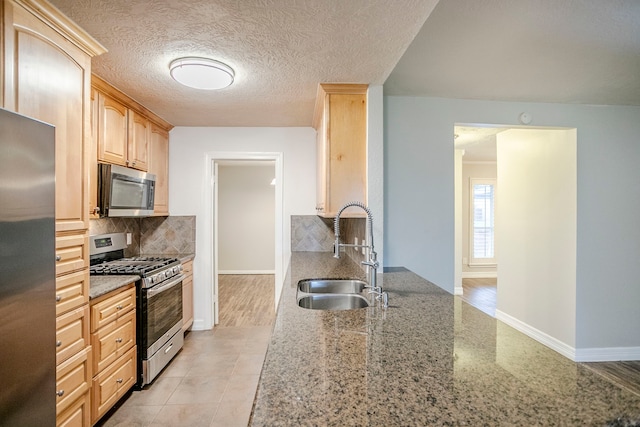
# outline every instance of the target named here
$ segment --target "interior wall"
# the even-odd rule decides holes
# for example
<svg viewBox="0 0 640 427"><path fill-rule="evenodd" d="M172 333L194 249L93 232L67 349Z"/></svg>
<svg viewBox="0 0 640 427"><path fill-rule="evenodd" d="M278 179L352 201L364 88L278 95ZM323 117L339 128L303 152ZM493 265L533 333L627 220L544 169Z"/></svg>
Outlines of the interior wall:
<svg viewBox="0 0 640 427"><path fill-rule="evenodd" d="M496 179L497 173L497 167L495 162L464 162L463 156L462 169L461 201L462 207L461 213L462 219L461 223L462 231L462 237L461 241L462 251L462 278L469 278L497 277L497 268L494 266L489 267L468 265L471 258L470 247L470 217L471 213L470 190L470 178L477 178ZM500 197L498 187L496 184L496 202ZM496 245L496 261L499 249ZM500 230L496 228L496 238Z"/></svg>
<svg viewBox="0 0 640 427"><path fill-rule="evenodd" d="M640 146L637 142L640 131L640 107L626 106L599 106L483 101L420 97L386 97L385 102L385 226L385 265L403 265L451 293L454 289L454 147L451 143L454 124L488 123L519 127L518 116L527 111L532 117L531 126L577 128L577 181L576 348L577 358L604 352L619 354L622 348L640 357L640 328L629 327L640 324L640 311L636 308L640 297L640 272L640 230L637 217L640 210L640 192L636 189L640 178ZM546 310L545 304L535 310Z"/></svg>
<svg viewBox="0 0 640 427"><path fill-rule="evenodd" d="M270 183L276 177L273 162L255 161L251 162L231 163L218 166L218 219L219 223L218 250L218 260L219 274L273 274L275 270L275 186Z"/></svg>
<svg viewBox="0 0 640 427"><path fill-rule="evenodd" d="M213 254L212 226L206 212L211 209L205 203L212 184L207 179L207 156L215 152L250 153L282 153L283 171L283 212L282 261L285 273L289 263L291 252L290 215L315 215L315 184L316 166L315 142L316 134L314 128L224 128L176 127L170 132L169 207L171 215L196 215L196 256L194 260L194 329L209 329L213 327L211 290L213 286L212 266ZM282 283L277 284L277 290L282 288Z"/></svg>
<svg viewBox="0 0 640 427"><path fill-rule="evenodd" d="M509 323L509 319L515 319L547 337L551 346L557 344L561 350L564 345L575 349L576 305L576 216L577 197L576 176L576 130L554 130L512 129L497 134L497 158L499 198L496 211L497 245L500 256L500 272L497 296L496 317Z"/></svg>

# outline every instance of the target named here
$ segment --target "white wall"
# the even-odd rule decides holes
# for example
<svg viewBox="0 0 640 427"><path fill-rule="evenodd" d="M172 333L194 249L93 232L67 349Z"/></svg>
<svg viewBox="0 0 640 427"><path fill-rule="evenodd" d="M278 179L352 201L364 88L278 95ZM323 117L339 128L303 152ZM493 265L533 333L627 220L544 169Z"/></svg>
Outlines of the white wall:
<svg viewBox="0 0 640 427"><path fill-rule="evenodd" d="M454 151L452 140L453 125L457 123L518 125L518 115L525 111L532 115L532 126L554 126L577 129L577 246L576 269L576 358L589 357L593 359L599 354L620 354L623 350L640 357L640 312L637 305L640 300L640 228L639 224L640 200L640 168L638 164L640 160L640 107L571 105L480 101L419 97L385 97L385 265L403 265L450 292L454 289Z"/></svg>
<svg viewBox="0 0 640 427"><path fill-rule="evenodd" d="M567 356L573 358L571 349L575 348L576 320L576 137L576 130L545 130L519 129L506 131L497 135L498 199L496 212L497 246L499 257L499 270L496 314L497 318L511 325L511 319L518 319L512 326L517 328L522 324L531 329L531 333L539 334L538 339Z"/></svg>
<svg viewBox="0 0 640 427"><path fill-rule="evenodd" d="M219 223L218 250L218 260L219 274L273 274L275 269L275 185L270 185L275 176L274 162L255 161L248 163L244 162L219 165L218 170L218 219Z"/></svg>
<svg viewBox="0 0 640 427"><path fill-rule="evenodd" d="M316 173L315 152L315 132L313 128L220 128L176 127L170 133L169 209L171 215L196 215L196 257L194 261L194 329L209 329L213 326L211 292L213 286L212 265L213 254L210 218L206 216L211 207L206 206L207 193L211 191L211 183L207 181L207 155L217 152L241 152L248 153L275 152L283 154L283 235L282 260L286 271L290 258L290 215L315 215L315 177ZM282 283L277 284L281 290Z"/></svg>

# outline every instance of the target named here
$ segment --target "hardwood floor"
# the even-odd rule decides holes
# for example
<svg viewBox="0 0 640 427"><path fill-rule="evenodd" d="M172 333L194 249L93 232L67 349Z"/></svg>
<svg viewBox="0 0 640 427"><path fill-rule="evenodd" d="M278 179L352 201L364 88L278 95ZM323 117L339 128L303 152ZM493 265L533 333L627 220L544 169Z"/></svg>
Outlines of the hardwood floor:
<svg viewBox="0 0 640 427"><path fill-rule="evenodd" d="M274 297L275 275L219 275L218 280L219 322L219 326L271 326L275 318Z"/></svg>
<svg viewBox="0 0 640 427"><path fill-rule="evenodd" d="M581 363L586 367L621 387L626 389L640 396L640 361L621 361L619 362L597 362ZM497 287L497 278L475 278L471 279L467 278L462 280L463 290L462 300L495 318Z"/></svg>
<svg viewBox="0 0 640 427"><path fill-rule="evenodd" d="M467 278L462 280L463 290L463 294L461 297L464 301L491 316L495 318L497 279L495 278Z"/></svg>

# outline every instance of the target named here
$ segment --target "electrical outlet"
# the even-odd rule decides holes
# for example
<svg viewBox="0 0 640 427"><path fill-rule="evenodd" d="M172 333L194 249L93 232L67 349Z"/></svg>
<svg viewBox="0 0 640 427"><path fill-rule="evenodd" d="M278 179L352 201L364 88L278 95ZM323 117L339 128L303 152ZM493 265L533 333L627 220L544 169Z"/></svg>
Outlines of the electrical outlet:
<svg viewBox="0 0 640 427"><path fill-rule="evenodd" d="M366 246L365 248L366 244L367 244L365 239L363 237L362 242L362 254L365 255L366 255Z"/></svg>
<svg viewBox="0 0 640 427"><path fill-rule="evenodd" d="M126 233L126 244L129 245L132 243L132 234L130 233Z"/></svg>
<svg viewBox="0 0 640 427"><path fill-rule="evenodd" d="M357 245L358 245L358 238L356 237L354 237L354 244ZM352 248L357 252L358 248L356 247Z"/></svg>

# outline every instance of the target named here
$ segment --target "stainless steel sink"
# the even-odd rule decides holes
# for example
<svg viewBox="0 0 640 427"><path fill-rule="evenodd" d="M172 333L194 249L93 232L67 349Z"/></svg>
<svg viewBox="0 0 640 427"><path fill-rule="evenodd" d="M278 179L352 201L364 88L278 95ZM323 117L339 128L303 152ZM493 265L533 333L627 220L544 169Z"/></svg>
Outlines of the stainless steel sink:
<svg viewBox="0 0 640 427"><path fill-rule="evenodd" d="M325 310L345 310L365 308L369 306L368 300L360 295L348 293L342 294L335 294L319 293L306 295L298 299L298 303L299 307L310 309Z"/></svg>
<svg viewBox="0 0 640 427"><path fill-rule="evenodd" d="M367 283L361 280L351 279L305 279L298 282L298 290L301 292L315 294L359 294L367 285Z"/></svg>

